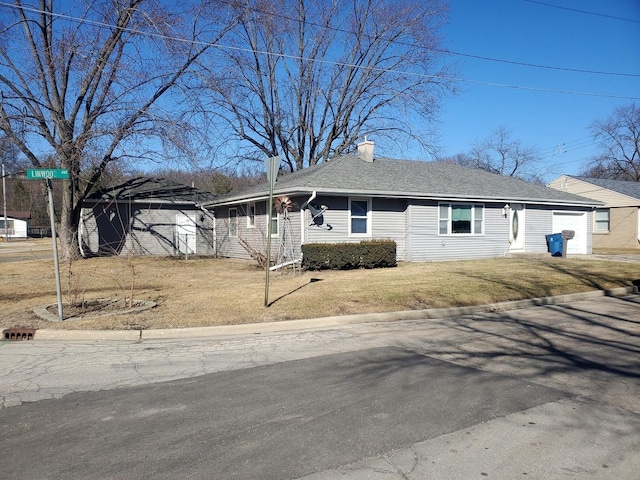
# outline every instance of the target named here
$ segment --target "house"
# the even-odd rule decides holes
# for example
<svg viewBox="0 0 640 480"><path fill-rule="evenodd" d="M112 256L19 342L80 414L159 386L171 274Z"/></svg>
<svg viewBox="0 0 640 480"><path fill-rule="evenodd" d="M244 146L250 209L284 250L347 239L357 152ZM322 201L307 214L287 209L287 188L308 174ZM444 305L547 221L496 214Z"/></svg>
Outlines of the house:
<svg viewBox="0 0 640 480"><path fill-rule="evenodd" d="M601 206L596 209L591 224L593 236L593 248L613 248L640 249L640 182L612 180L577 176L562 175L547 185L550 187L565 192L576 194L602 202Z"/></svg>
<svg viewBox="0 0 640 480"><path fill-rule="evenodd" d="M448 163L399 160L374 157L374 142L366 141L359 145L357 154L340 156L329 161L277 178L274 190L276 212L272 221L272 257L285 262L301 257L301 244L323 242L355 242L367 239L393 239L397 245L397 258L401 261L426 261L499 257L514 253L547 253L546 235L568 229L575 230L575 238L568 243L568 253L591 254L591 231L592 211L601 203L586 198L523 181ZM264 183L219 197L204 205L216 214L216 253L224 257L249 258L251 250L266 251L268 186Z"/></svg>
<svg viewBox="0 0 640 480"><path fill-rule="evenodd" d="M109 188L100 190L92 194L83 202L79 227L79 239L81 252L84 257L103 255L125 254L142 255L215 255L214 228L214 220L211 214L199 206L201 203L213 200L216 195L164 179L157 178L139 177Z"/></svg>
<svg viewBox="0 0 640 480"><path fill-rule="evenodd" d="M5 226L5 218L3 215L4 212L0 212L0 236L4 239L5 237L12 238L27 238L28 224L31 216L29 211L11 211L7 210L6 227Z"/></svg>

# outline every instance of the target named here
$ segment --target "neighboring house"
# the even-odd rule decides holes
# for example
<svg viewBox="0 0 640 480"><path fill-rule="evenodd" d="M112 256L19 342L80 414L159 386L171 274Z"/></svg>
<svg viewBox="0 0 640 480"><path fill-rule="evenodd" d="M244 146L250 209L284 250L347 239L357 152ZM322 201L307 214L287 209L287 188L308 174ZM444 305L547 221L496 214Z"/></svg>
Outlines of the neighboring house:
<svg viewBox="0 0 640 480"><path fill-rule="evenodd" d="M373 142L366 141L359 145L357 155L346 155L278 178L273 192L277 205L289 199L293 208L273 216L272 256L288 246L294 252L280 260L300 259L301 244L321 242L355 242L368 239L391 239L397 243L397 258L401 261L426 261L498 257L513 253L547 253L546 235L566 229L575 230L575 238L569 241L568 253L591 254L591 214L599 202L519 180L448 163L409 161L373 157ZM266 183L219 197L205 206L216 213L216 254L225 257L250 258L245 245L256 251L265 251L267 224L268 185Z"/></svg>
<svg viewBox="0 0 640 480"><path fill-rule="evenodd" d="M0 212L0 236L4 239L5 237L12 238L27 238L28 222L31 218L30 211L11 211L7 210L7 224L5 228L5 221L4 212Z"/></svg>
<svg viewBox="0 0 640 480"><path fill-rule="evenodd" d="M593 242L593 248L615 248L640 249L640 182L611 180L576 176L563 175L548 184L548 186L562 191L576 194L602 202L603 205L596 209L592 220Z"/></svg>
<svg viewBox="0 0 640 480"><path fill-rule="evenodd" d="M89 196L83 203L79 228L79 238L82 255L86 257L100 255L130 254L137 255L215 255L214 228L214 220L209 212L199 207L201 203L213 200L216 195L163 179L142 177L130 180L119 185L98 191Z"/></svg>

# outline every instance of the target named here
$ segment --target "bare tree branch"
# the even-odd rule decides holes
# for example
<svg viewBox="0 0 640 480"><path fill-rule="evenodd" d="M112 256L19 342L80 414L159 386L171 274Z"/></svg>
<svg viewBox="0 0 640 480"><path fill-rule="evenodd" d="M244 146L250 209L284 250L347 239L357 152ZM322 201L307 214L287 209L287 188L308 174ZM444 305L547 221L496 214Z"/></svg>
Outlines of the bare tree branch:
<svg viewBox="0 0 640 480"><path fill-rule="evenodd" d="M208 95L210 110L226 122L239 142L250 147L253 158L280 154L288 169L293 171L325 161L336 155L353 149L359 138L366 134L393 141L415 139L425 148L431 147L427 134L440 97L451 90L447 72L433 49L438 46L437 33L446 13L441 0L401 0L395 1L377 0L317 2L310 0L277 0L270 2L255 0L238 0L233 6L241 17L238 27L231 32L229 49L224 50L224 62L209 67L211 72L223 70L225 75L203 83L204 93L198 97L201 102Z"/></svg>
<svg viewBox="0 0 640 480"><path fill-rule="evenodd" d="M611 116L604 120L594 121L591 125L591 129L594 139L600 143L600 152L592 158L587 168L581 173L586 176L632 181L640 181L640 108L633 103L632 104L615 109Z"/></svg>
<svg viewBox="0 0 640 480"><path fill-rule="evenodd" d="M511 130L505 126L499 126L486 138L476 141L472 149L467 154L460 154L443 161L450 161L468 167L487 171L501 175L519 178L534 183L542 183L542 174L539 167L541 156L536 147L524 145L521 141L512 138L513 134Z"/></svg>
<svg viewBox="0 0 640 480"><path fill-rule="evenodd" d="M151 151L159 152L168 140L166 125L174 124L176 130L194 128L181 122L186 118L182 113L187 105L169 94L180 95L182 85L194 71L195 61L218 42L235 22L231 16L221 21L215 0L205 0L185 6L159 0L78 0L74 3L39 0L38 5L16 0L13 6L2 5L3 14L0 18L0 88L3 94L0 109L0 128L34 166L39 167L44 156L54 153L58 166L69 169L71 178L63 188L61 223L61 241L64 257L77 255L77 229L82 201L93 189L112 162L141 158Z"/></svg>

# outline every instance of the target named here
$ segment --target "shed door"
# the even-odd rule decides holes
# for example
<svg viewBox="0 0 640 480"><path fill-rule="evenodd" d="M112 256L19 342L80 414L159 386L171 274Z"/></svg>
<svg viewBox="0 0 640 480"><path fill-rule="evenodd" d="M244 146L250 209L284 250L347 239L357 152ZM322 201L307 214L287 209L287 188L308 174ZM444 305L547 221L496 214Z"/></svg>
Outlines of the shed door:
<svg viewBox="0 0 640 480"><path fill-rule="evenodd" d="M178 213L176 216L176 246L179 253L184 254L191 255L196 253L196 222L195 215L189 215Z"/></svg>
<svg viewBox="0 0 640 480"><path fill-rule="evenodd" d="M561 233L562 230L575 230L575 237L567 242L567 254L587 254L587 216L586 212L553 212L552 233Z"/></svg>

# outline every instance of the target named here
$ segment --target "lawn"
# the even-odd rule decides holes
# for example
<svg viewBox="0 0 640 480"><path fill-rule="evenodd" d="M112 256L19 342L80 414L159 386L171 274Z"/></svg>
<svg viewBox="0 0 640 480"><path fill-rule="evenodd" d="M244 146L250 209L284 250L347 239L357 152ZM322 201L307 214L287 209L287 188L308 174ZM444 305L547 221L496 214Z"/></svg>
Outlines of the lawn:
<svg viewBox="0 0 640 480"><path fill-rule="evenodd" d="M474 305L603 289L630 285L640 278L639 264L576 258L561 259L547 256L427 263L402 263L396 268L370 270L270 273L269 307L264 307L265 273L252 262L206 258L181 259L171 258L97 258L61 263L61 280L65 302L129 296L132 288L135 299L157 301L157 307L140 313L96 318L74 318L59 322L46 322L33 314L33 307L56 304L55 283L52 262L37 260L2 264L0 276L3 311L0 328L19 327L81 329L168 328L263 322L363 313Z"/></svg>

